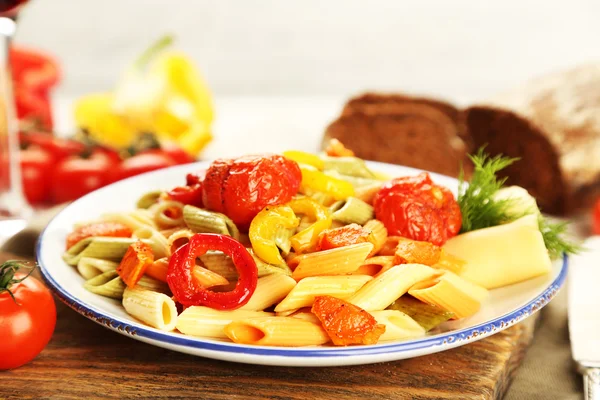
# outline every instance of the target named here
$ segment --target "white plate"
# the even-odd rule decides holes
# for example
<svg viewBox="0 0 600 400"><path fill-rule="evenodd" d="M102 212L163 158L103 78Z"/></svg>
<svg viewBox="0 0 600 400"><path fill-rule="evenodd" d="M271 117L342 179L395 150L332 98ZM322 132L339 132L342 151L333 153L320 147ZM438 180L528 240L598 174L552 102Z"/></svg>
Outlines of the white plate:
<svg viewBox="0 0 600 400"><path fill-rule="evenodd" d="M284 348L241 345L215 340L196 338L176 333L166 333L145 325L126 313L119 302L86 291L82 285L84 280L75 269L64 263L61 256L65 248L65 237L72 229L74 223L95 218L105 212L132 210L140 195L154 189L167 189L184 183L186 173L201 170L207 163L198 163L152 172L118 182L87 195L68 206L52 220L40 237L37 252L41 271L47 283L66 304L81 314L110 329L138 340L169 349L195 355L228 361L268 365L297 366L334 366L364 364L410 358L458 347L491 335L505 329L535 313L549 302L564 283L567 272L567 258L554 263L551 273L528 281L491 291L489 298L478 313L469 318L445 323L429 335L422 338L400 342L391 342L369 346ZM393 176L412 175L420 172L410 168L378 163L369 163L373 168ZM454 178L432 174L434 181L455 190L458 183Z"/></svg>

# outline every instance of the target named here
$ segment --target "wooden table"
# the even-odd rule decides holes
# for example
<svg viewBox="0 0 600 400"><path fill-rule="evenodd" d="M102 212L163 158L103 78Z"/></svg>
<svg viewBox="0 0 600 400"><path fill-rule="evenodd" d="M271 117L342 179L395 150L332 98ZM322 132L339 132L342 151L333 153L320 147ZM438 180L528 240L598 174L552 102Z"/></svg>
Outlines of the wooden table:
<svg viewBox="0 0 600 400"><path fill-rule="evenodd" d="M445 352L408 360L361 366L329 368L287 368L237 364L206 359L173 352L136 341L111 331L79 315L56 299L58 318L55 334L47 347L34 361L16 370L0 372L0 399L25 398L79 399L98 398L112 399L133 398L272 399L431 399L437 398L456 399L490 399L502 397L533 336L534 324L533 317L491 337ZM0 253L0 262L9 259L9 255Z"/></svg>

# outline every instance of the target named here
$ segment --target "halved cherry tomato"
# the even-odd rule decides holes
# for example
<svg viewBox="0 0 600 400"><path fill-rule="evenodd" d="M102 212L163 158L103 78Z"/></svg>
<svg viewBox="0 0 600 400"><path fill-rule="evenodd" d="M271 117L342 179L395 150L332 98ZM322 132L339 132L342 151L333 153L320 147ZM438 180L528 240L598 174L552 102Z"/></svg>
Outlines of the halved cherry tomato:
<svg viewBox="0 0 600 400"><path fill-rule="evenodd" d="M0 370L16 368L30 361L40 353L49 341L53 333L56 322L56 308L50 291L38 280L30 276L25 279L25 274L17 271L19 263L15 261L10 261L0 265ZM9 295L9 290L14 295L14 299Z"/></svg>
<svg viewBox="0 0 600 400"><path fill-rule="evenodd" d="M133 231L127 226L118 222L102 222L100 223L95 223L82 226L76 229L67 236L66 247L68 249L82 240L86 238L95 236L114 237L131 237Z"/></svg>
<svg viewBox="0 0 600 400"><path fill-rule="evenodd" d="M111 169L115 167L116 163L115 159L104 151L94 150L89 158L82 158L78 156L72 156L65 159L58 163L52 174L52 182L51 195L53 202L60 203L74 200L92 191L104 186L110 182L108 174Z"/></svg>
<svg viewBox="0 0 600 400"><path fill-rule="evenodd" d="M252 219L266 206L287 203L297 193L302 177L298 164L280 155L269 154L271 155L252 155L230 160L216 160L207 170L203 185L203 201L205 208L224 213L230 217L242 230L247 230Z"/></svg>
<svg viewBox="0 0 600 400"><path fill-rule="evenodd" d="M374 204L376 218L383 222L388 231L389 235L395 235L421 241L427 241L439 246L443 245L448 239L456 235L460 231L462 219L459 206L452 193L446 188L433 183L428 173L424 172L416 176L399 177L385 184L375 196L373 206Z"/></svg>
<svg viewBox="0 0 600 400"><path fill-rule="evenodd" d="M167 155L160 153L141 153L126 159L119 165L111 171L110 177L110 181L114 182L133 176L147 172L175 165L177 164Z"/></svg>
<svg viewBox="0 0 600 400"><path fill-rule="evenodd" d="M27 201L31 204L39 204L47 201L49 197L49 193L52 182L52 170L55 159L51 153L38 146L33 145L25 149L20 151L20 160L23 190Z"/></svg>

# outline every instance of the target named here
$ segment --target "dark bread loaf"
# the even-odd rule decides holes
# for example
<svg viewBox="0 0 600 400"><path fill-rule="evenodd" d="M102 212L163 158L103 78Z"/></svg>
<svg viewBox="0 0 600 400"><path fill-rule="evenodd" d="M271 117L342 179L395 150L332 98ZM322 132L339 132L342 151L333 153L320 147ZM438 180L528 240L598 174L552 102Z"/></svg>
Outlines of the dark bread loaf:
<svg viewBox="0 0 600 400"><path fill-rule="evenodd" d="M323 142L323 148L333 138L340 140L360 158L404 165L453 176L459 173L460 165L467 160L468 147L463 139L464 131L459 110L447 103L433 100L397 95L368 94L349 100L340 117L327 128Z"/></svg>
<svg viewBox="0 0 600 400"><path fill-rule="evenodd" d="M517 157L521 159L500 172L499 176L506 177L508 185L516 185L526 188L537 200L539 206L545 212L555 214L562 214L566 211L567 199L566 183L559 165L559 155L541 129L529 121L510 111L489 107L468 107L464 112L466 125L473 141L473 151L485 145L485 151L491 155L502 154L511 157Z"/></svg>

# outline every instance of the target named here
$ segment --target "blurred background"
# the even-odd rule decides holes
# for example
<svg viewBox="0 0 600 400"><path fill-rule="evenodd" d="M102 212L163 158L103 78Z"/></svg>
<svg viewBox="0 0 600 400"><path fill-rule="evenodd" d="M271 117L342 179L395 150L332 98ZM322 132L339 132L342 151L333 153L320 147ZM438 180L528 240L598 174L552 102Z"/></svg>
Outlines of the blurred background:
<svg viewBox="0 0 600 400"><path fill-rule="evenodd" d="M367 2L354 0L300 1L255 0L248 2L236 0L76 0L34 0L23 10L16 42L47 49L59 59L64 69L64 78L55 95L70 96L111 88L125 65L148 44L164 33L173 33L177 38L177 44L196 61L216 96L335 96L343 99L366 89L397 90L436 95L464 103L485 98L537 75L599 58L600 3L594 0L553 1L513 0L480 2L469 0L379 0Z"/></svg>

